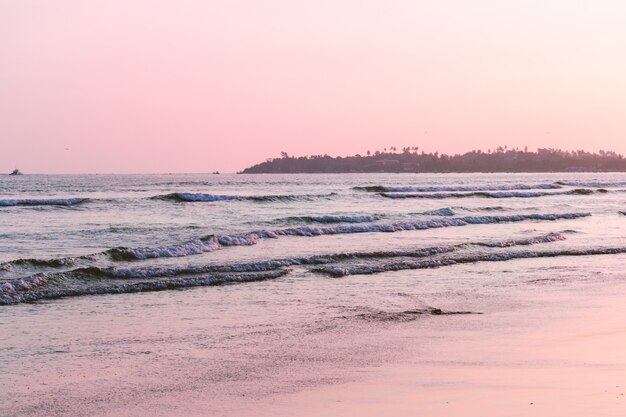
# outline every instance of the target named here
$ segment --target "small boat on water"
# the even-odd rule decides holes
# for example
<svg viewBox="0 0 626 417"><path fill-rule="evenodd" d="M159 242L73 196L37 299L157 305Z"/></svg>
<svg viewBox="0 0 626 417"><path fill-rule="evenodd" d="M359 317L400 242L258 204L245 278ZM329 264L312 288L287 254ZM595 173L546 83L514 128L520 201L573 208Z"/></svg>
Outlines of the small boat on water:
<svg viewBox="0 0 626 417"><path fill-rule="evenodd" d="M16 169L14 170L9 174L12 175L22 175L22 173L18 170L20 169Z"/></svg>

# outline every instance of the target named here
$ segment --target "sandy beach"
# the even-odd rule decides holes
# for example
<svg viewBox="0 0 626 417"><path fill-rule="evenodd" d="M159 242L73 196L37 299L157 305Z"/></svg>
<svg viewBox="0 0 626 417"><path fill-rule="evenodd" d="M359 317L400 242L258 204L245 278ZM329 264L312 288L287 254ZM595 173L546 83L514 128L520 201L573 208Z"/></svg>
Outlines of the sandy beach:
<svg viewBox="0 0 626 417"><path fill-rule="evenodd" d="M626 282L613 282L604 288L594 283L569 289L538 287L536 292L529 293L527 302L535 306L513 312L481 317L481 322L468 321L456 325L462 328L437 330L432 328L418 337L428 339L428 345L413 352L412 357L368 371L362 381L321 387L250 404L250 408L229 415L346 417L353 416L391 416L398 417L421 416L443 417L462 416L488 417L515 416L626 416L626 325L623 320L626 310L623 300L626 295ZM417 338L409 326L402 326L403 337ZM420 332L425 329L418 325Z"/></svg>

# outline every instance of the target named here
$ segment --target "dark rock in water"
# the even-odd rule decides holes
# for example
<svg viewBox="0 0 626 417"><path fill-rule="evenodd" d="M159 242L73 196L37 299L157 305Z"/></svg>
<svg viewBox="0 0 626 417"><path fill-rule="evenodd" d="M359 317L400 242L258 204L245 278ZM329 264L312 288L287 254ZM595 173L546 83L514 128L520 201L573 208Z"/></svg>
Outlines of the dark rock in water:
<svg viewBox="0 0 626 417"><path fill-rule="evenodd" d="M22 173L18 170L20 169L16 169L12 171L10 175L22 175Z"/></svg>
<svg viewBox="0 0 626 417"><path fill-rule="evenodd" d="M626 216L626 211L620 211L619 214L624 215Z"/></svg>
<svg viewBox="0 0 626 417"><path fill-rule="evenodd" d="M369 321L394 322L405 322L414 320L423 315L458 315L479 314L483 314L478 312L464 311L447 311L437 308L426 308L422 309L417 309L394 312L390 312L381 310L372 310L365 313L358 314L354 317L364 320Z"/></svg>

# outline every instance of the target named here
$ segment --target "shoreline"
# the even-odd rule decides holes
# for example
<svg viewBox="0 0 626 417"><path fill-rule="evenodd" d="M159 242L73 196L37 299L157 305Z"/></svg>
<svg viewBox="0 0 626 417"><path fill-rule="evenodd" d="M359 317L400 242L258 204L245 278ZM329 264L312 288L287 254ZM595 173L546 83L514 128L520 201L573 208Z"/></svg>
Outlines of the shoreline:
<svg viewBox="0 0 626 417"><path fill-rule="evenodd" d="M38 304L42 318L55 311L47 324L55 323L50 330L34 316L16 327L54 333L73 314L76 329L94 329L94 324L113 323L124 317L123 322L65 349L39 353L43 364L23 369L24 377L4 375L5 383L12 387L1 400L7 416L32 415L123 417L127 415L265 417L309 416L346 417L354 415L400 417L410 416L471 417L522 416L624 416L626 412L626 326L621 323L626 311L622 301L626 293L626 283L616 276L599 277L586 268L577 270L588 278L582 281L557 281L521 287L511 293L496 289L473 300L465 295L428 298L428 304L448 310L466 309L485 314L453 316L422 316L413 320L372 322L347 320L310 323L305 314L286 318L259 334L254 325L249 336L233 333L214 342L195 339L198 331L210 331L211 324L193 315L206 313L206 295L217 296L215 292L200 290L141 294L139 299L124 295L112 296L129 301L130 318L100 297L101 308L88 313L93 297ZM261 301L265 296L257 290L272 292L281 289L281 284L267 283L249 291ZM359 279L326 280L327 290L361 283ZM220 289L221 298L240 297L240 291L233 287ZM234 320L230 314L211 319L218 322ZM395 286L402 288L403 273L397 273ZM181 322L171 316L180 314L192 321ZM145 325L151 330L147 335L140 334ZM18 306L21 310L32 310L32 305ZM191 334L179 326L191 326Z"/></svg>

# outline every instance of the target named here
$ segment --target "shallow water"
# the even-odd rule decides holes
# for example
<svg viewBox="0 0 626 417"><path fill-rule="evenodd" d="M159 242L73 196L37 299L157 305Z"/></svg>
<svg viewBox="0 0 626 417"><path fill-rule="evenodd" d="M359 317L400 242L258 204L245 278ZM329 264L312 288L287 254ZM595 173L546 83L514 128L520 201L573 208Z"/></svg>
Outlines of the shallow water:
<svg viewBox="0 0 626 417"><path fill-rule="evenodd" d="M95 415L143 395L155 399L160 391L213 389L253 395L345 379L348 368L390 360L403 348L390 349L377 338L383 328L422 317L444 326L463 321L480 322L481 315L441 315L435 311L484 313L513 308L525 291L535 291L543 285L561 285L619 275L625 256L626 215L626 174L430 175L258 175L42 176L0 177L0 330L4 336L0 346L3 385L12 386L0 401L28 414ZM421 198L386 198L383 193Z"/></svg>

